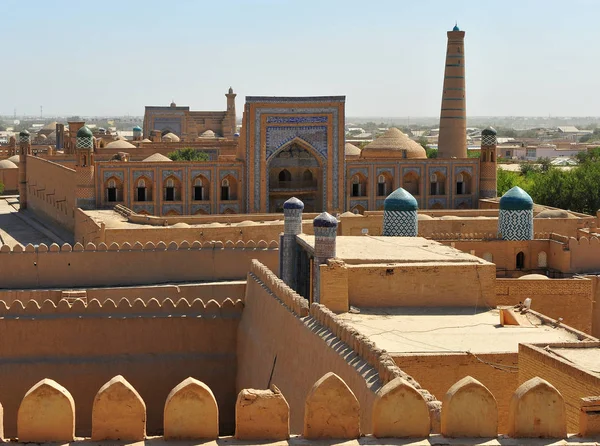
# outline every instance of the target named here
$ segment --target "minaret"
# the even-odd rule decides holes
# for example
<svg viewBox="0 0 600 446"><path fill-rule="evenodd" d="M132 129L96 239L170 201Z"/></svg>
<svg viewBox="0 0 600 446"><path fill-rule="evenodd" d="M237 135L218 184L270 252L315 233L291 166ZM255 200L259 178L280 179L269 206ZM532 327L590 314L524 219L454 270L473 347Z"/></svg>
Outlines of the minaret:
<svg viewBox="0 0 600 446"><path fill-rule="evenodd" d="M452 31L447 32L448 39L440 121L440 127L438 141L438 158L467 158L466 125L465 73L464 62L464 39L465 33L455 25Z"/></svg>
<svg viewBox="0 0 600 446"><path fill-rule="evenodd" d="M94 162L94 148L93 135L87 126L84 125L78 129L76 136L76 144L75 148L76 156L76 189L75 193L76 203L76 207L88 210L95 209L95 194L94 171L95 167Z"/></svg>
<svg viewBox="0 0 600 446"><path fill-rule="evenodd" d="M227 106L226 117L227 115L226 121L223 126L223 136L226 137L232 138L236 132L236 118L235 99L237 95L233 91L232 87L230 87L226 95L227 99Z"/></svg>
<svg viewBox="0 0 600 446"><path fill-rule="evenodd" d="M480 162L480 174L479 197L482 198L493 198L497 197L497 132L492 127L488 127L482 131Z"/></svg>
<svg viewBox="0 0 600 446"><path fill-rule="evenodd" d="M27 156L31 154L31 142L30 133L26 130L24 130L19 133L19 183L19 209L23 210L27 209Z"/></svg>

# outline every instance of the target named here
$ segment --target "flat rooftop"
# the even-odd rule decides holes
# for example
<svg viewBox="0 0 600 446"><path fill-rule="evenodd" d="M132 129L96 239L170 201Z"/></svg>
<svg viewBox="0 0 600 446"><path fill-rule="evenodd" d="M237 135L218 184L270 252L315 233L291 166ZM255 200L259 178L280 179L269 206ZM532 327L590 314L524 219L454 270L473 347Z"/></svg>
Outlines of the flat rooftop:
<svg viewBox="0 0 600 446"><path fill-rule="evenodd" d="M494 309L490 310L470 307L402 307L400 308L360 308L360 314L346 313L338 315L342 320L370 339L378 348L387 350L391 355L413 353L517 353L519 343L538 344L543 343L578 342L577 336L564 328L545 325L534 315L528 312L527 317L534 327L514 326L500 326L499 310ZM593 360L596 370L600 370L600 355L596 355L597 359Z"/></svg>
<svg viewBox="0 0 600 446"><path fill-rule="evenodd" d="M550 345L544 349L548 352L548 354L556 356L565 360L584 370L590 374L600 378L600 348L597 343L593 347L579 348L559 347Z"/></svg>
<svg viewBox="0 0 600 446"><path fill-rule="evenodd" d="M336 257L348 264L403 263L407 264L424 263L465 263L485 265L490 264L482 259L437 242L420 237L395 237L367 236L337 236L336 241ZM310 251L314 253L315 236L302 234L297 236L301 244Z"/></svg>

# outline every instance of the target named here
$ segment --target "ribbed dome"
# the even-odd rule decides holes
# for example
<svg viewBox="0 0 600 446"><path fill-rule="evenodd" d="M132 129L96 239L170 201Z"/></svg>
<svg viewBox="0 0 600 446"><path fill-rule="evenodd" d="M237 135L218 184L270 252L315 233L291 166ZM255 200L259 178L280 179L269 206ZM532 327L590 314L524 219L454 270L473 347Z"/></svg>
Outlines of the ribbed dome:
<svg viewBox="0 0 600 446"><path fill-rule="evenodd" d="M529 194L519 187L515 186L505 193L500 200L500 210L533 210L533 201Z"/></svg>
<svg viewBox="0 0 600 446"><path fill-rule="evenodd" d="M5 159L0 161L0 169L17 169L18 167L17 165L8 159Z"/></svg>
<svg viewBox="0 0 600 446"><path fill-rule="evenodd" d="M426 159L427 157L425 150L421 145L411 139L397 128L391 128L382 135L364 147L361 152L361 157L366 158L372 157L377 158L404 158L404 152L406 152L406 158L413 159Z"/></svg>
<svg viewBox="0 0 600 446"><path fill-rule="evenodd" d="M93 135L90 129L86 126L82 126L78 131L76 136L79 137L93 137Z"/></svg>
<svg viewBox="0 0 600 446"><path fill-rule="evenodd" d="M418 208L418 204L416 200L409 192L402 188L398 188L387 197L384 201L384 211L416 211Z"/></svg>
<svg viewBox="0 0 600 446"><path fill-rule="evenodd" d="M163 155L159 153L156 153L152 155L143 160L143 162L172 162L172 160L164 155Z"/></svg>
<svg viewBox="0 0 600 446"><path fill-rule="evenodd" d="M345 155L346 157L351 156L360 156L361 152L361 149L354 145L350 143L346 143L345 146Z"/></svg>
<svg viewBox="0 0 600 446"><path fill-rule="evenodd" d="M289 199L283 204L283 209L304 209L304 203L296 197L293 197Z"/></svg>
<svg viewBox="0 0 600 446"><path fill-rule="evenodd" d="M316 227L322 227L331 228L336 227L338 223L336 218L330 214L326 212L324 212L320 214L313 220L313 226Z"/></svg>
<svg viewBox="0 0 600 446"><path fill-rule="evenodd" d="M137 147L125 140L118 140L108 143L105 147L105 148L110 149L128 149L135 148Z"/></svg>

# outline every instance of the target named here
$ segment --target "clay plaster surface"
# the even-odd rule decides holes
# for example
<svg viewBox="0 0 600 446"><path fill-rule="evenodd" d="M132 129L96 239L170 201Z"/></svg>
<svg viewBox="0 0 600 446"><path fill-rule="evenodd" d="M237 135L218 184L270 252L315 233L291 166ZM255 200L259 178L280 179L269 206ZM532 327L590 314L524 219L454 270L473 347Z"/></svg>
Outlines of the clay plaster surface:
<svg viewBox="0 0 600 446"><path fill-rule="evenodd" d="M40 232L16 215L17 210L10 204L5 197L0 200L0 244L6 244L12 247L20 244L24 246L28 244L39 244L44 243L50 246L54 241Z"/></svg>
<svg viewBox="0 0 600 446"><path fill-rule="evenodd" d="M360 237L348 236L337 236L336 241L336 257L349 264L402 263L400 264L419 263L469 263L483 265L489 263L479 258L440 243L420 237L398 237L364 236ZM298 237L304 245L313 251L316 237L309 235L302 234Z"/></svg>
<svg viewBox="0 0 600 446"><path fill-rule="evenodd" d="M360 308L360 314L345 313L338 316L345 322L366 336L376 344L377 348L384 349L392 354L435 352L462 352L485 353L505 352L514 353L518 352L518 343L577 342L576 336L563 329L540 324L533 314L528 315L534 327L500 326L499 314L497 310L485 310L473 308L417 307L403 308Z"/></svg>
<svg viewBox="0 0 600 446"><path fill-rule="evenodd" d="M597 377L600 377L600 348L597 347L593 348L574 348L550 347L548 350L550 354L554 354L574 364L580 368Z"/></svg>

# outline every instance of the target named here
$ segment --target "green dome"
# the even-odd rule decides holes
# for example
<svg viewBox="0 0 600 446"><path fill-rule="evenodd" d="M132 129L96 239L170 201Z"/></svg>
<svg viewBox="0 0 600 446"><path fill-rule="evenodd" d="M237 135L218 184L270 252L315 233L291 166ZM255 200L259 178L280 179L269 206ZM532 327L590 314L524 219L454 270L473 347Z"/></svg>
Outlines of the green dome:
<svg viewBox="0 0 600 446"><path fill-rule="evenodd" d="M398 188L387 197L384 202L384 211L416 211L418 208L418 204L415 198L408 192L402 188Z"/></svg>
<svg viewBox="0 0 600 446"><path fill-rule="evenodd" d="M452 31L460 31L459 27L458 27L456 23L455 26L454 26Z"/></svg>
<svg viewBox="0 0 600 446"><path fill-rule="evenodd" d="M493 127L489 126L483 130L481 131L482 136L496 136L497 134L496 130Z"/></svg>
<svg viewBox="0 0 600 446"><path fill-rule="evenodd" d="M143 129L139 126L135 126L133 129L134 132L141 132L142 130Z"/></svg>
<svg viewBox="0 0 600 446"><path fill-rule="evenodd" d="M529 194L519 187L515 186L505 193L500 200L500 210L533 210L533 201Z"/></svg>
<svg viewBox="0 0 600 446"><path fill-rule="evenodd" d="M76 136L79 137L93 137L93 135L89 128L86 126L82 126L78 131Z"/></svg>

